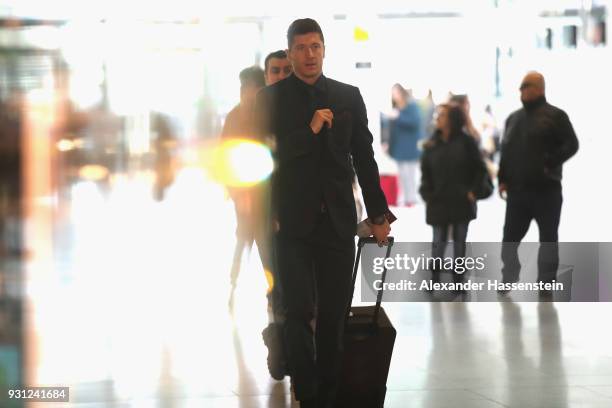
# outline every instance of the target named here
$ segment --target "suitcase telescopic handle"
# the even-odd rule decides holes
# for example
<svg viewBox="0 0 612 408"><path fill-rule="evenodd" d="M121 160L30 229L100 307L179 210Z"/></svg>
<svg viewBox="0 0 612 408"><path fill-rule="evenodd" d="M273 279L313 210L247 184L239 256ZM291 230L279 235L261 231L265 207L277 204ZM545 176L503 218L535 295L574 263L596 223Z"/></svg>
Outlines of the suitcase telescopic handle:
<svg viewBox="0 0 612 408"><path fill-rule="evenodd" d="M377 244L377 240L373 237L369 237L365 238L359 238L353 272L352 279L352 286L351 295L347 309L346 316L346 321L349 318L356 282L357 275L360 261L362 248L366 244ZM385 282L387 269L384 262L383 265L383 271L381 277L381 289L378 290L377 299L373 316L373 325L376 324L381 306L383 294L383 283ZM391 236L387 237L388 243L386 246L386 253L385 258L389 258L394 241L394 237Z"/></svg>

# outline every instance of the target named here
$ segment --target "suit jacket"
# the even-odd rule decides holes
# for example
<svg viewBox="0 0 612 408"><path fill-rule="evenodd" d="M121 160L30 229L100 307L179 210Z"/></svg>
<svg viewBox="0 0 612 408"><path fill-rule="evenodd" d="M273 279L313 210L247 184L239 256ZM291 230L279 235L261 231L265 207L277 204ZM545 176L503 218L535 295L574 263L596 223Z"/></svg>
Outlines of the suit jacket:
<svg viewBox="0 0 612 408"><path fill-rule="evenodd" d="M303 238L313 231L324 205L330 216L335 230L341 238L354 237L357 222L352 183L354 176L353 165L361 186L367 212L372 218L384 214L388 209L385 197L380 186L378 167L374 159L372 147L373 138L369 130L365 106L358 88L322 76L317 83L326 89L324 106L314 106L308 94L310 87L293 75L258 92L255 108L255 116L260 137L274 137L276 146L275 157L276 166L272 182L272 211L279 221L281 233ZM331 129L324 128L318 135L311 132L310 123L315 109L330 108L335 116Z"/></svg>

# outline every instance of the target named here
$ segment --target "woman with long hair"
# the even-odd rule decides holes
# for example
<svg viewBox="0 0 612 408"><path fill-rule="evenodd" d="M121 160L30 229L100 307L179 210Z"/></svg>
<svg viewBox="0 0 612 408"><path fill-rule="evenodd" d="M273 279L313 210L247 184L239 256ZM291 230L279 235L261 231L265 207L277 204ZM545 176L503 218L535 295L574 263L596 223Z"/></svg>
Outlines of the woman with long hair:
<svg viewBox="0 0 612 408"><path fill-rule="evenodd" d="M474 138L465 133L466 117L461 107L456 104L445 104L438 107L434 133L424 145L424 150L421 160L421 168L422 176L420 193L426 204L426 221L433 229L432 256L443 258L449 234L451 228L454 246L454 258L465 256L467 234L469 222L476 218L476 195L480 188L486 169ZM439 280L440 269L434 267L432 271L432 280ZM462 282L463 274L453 273L454 282Z"/></svg>
<svg viewBox="0 0 612 408"><path fill-rule="evenodd" d="M410 207L417 203L417 172L421 153L418 147L418 143L421 138L423 131L421 120L421 114L418 106L412 97L411 92L399 84L395 84L392 88L392 102L394 113L389 119L389 141L388 152L391 157L397 162L401 189L403 200L403 205Z"/></svg>

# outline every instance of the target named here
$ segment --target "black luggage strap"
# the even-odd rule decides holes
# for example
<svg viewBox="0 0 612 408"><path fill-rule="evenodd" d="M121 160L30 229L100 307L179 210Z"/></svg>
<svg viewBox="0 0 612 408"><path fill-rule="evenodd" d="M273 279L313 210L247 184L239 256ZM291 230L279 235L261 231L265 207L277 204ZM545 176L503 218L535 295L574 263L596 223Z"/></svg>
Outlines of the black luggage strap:
<svg viewBox="0 0 612 408"><path fill-rule="evenodd" d="M376 238L372 237L368 237L366 238L359 238L353 272L352 279L352 283L351 296L349 300L345 318L347 322L350 314L355 287L362 249L365 244L377 244ZM383 271L381 277L381 289L378 290L374 314L372 323L374 327L376 324L381 306L383 294L383 287L386 277L387 269L383 261ZM390 257L391 250L394 243L394 237L387 237L388 241L386 252L385 259Z"/></svg>

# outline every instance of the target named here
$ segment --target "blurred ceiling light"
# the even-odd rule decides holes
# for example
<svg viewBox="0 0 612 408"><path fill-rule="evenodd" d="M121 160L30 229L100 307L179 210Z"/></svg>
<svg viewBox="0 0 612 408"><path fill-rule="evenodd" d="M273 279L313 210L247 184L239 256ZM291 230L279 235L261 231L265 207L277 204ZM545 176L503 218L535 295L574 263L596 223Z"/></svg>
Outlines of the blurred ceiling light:
<svg viewBox="0 0 612 408"><path fill-rule="evenodd" d="M83 147L84 143L82 138L77 138L75 139L63 139L59 140L56 144L56 146L58 150L63 152L81 148Z"/></svg>
<svg viewBox="0 0 612 408"><path fill-rule="evenodd" d="M56 144L56 146L58 150L63 152L72 150L75 148L75 144L73 141L66 139L60 139Z"/></svg>
<svg viewBox="0 0 612 408"><path fill-rule="evenodd" d="M98 181L103 179L107 177L109 173L108 169L106 167L99 165L84 165L79 170L79 176L85 180L94 181Z"/></svg>
<svg viewBox="0 0 612 408"><path fill-rule="evenodd" d="M214 148L207 154L208 158L206 162L209 171L215 180L229 187L247 187L255 184L267 178L271 173L273 169L273 161L269 148L262 144L254 141L243 139L232 139L223 142Z"/></svg>
<svg viewBox="0 0 612 408"><path fill-rule="evenodd" d="M369 40L369 32L365 29L361 27L355 27L353 33L353 35L354 41L359 42L363 42Z"/></svg>

